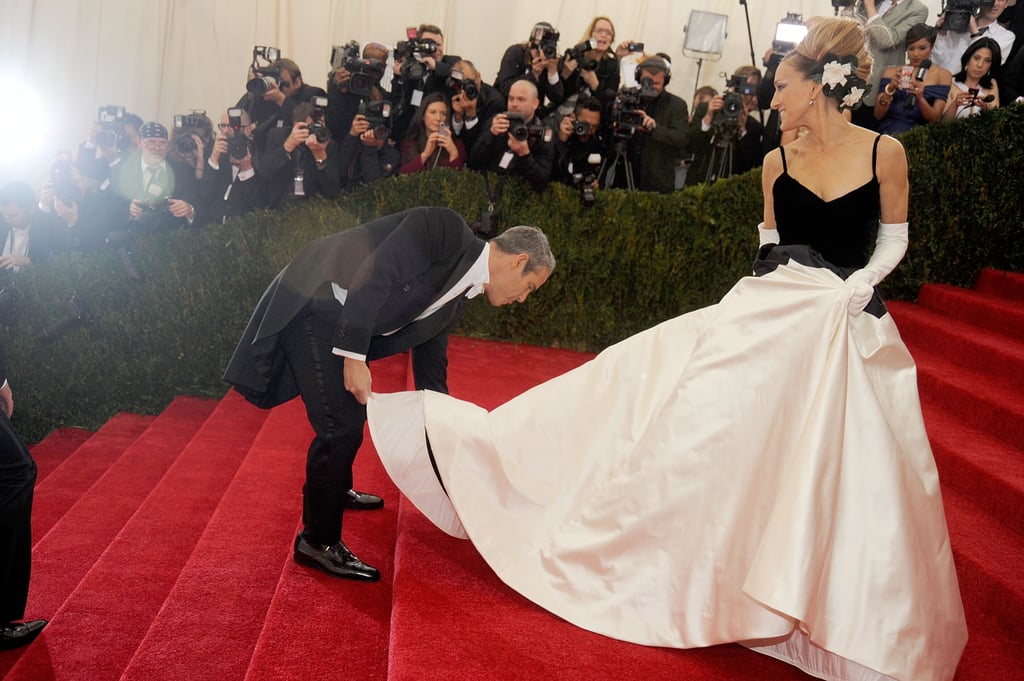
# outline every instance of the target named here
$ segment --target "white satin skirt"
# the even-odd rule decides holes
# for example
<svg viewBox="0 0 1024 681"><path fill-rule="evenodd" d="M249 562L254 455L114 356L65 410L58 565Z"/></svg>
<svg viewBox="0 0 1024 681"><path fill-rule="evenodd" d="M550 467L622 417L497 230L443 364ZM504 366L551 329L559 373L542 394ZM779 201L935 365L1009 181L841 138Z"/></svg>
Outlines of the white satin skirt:
<svg viewBox="0 0 1024 681"><path fill-rule="evenodd" d="M743 278L719 304L675 318L612 346L585 365L530 390L490 412L440 393L418 392L373 395L368 406L369 429L388 472L411 501L447 534L469 538L503 582L544 608L587 630L644 645L688 648L735 642L784 660L824 679L951 680L968 637L934 461L921 417L914 364L889 315L848 314L845 283L830 270L790 263L765 276Z"/></svg>

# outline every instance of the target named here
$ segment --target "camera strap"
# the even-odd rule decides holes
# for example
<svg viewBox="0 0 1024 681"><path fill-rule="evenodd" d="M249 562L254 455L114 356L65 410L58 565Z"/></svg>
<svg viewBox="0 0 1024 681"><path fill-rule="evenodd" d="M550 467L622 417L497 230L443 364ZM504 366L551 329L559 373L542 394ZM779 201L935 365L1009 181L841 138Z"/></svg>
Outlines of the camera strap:
<svg viewBox="0 0 1024 681"><path fill-rule="evenodd" d="M488 201L487 212L491 213L495 213L502 194L503 186L508 174L502 174L492 191L489 179L490 175L484 172L484 179L488 194Z"/></svg>

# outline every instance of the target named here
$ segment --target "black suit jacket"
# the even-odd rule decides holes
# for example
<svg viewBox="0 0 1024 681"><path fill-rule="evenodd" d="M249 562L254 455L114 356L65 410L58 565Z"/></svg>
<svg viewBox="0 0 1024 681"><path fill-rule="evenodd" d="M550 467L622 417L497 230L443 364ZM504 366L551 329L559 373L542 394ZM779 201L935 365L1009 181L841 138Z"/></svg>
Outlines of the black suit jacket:
<svg viewBox="0 0 1024 681"><path fill-rule="evenodd" d="M262 296L223 377L258 407L273 407L299 394L276 338L307 306L325 306L338 309L338 322L332 341L334 347L376 359L442 339L460 318L466 299L460 295L426 318L415 321L424 310L453 287L479 257L484 246L457 213L445 208L420 207L383 217L352 229L318 239L306 245L273 281ZM333 295L332 283L348 291L344 305L338 305ZM423 357L423 361L438 365L439 357ZM446 345L442 342L437 347L442 354Z"/></svg>

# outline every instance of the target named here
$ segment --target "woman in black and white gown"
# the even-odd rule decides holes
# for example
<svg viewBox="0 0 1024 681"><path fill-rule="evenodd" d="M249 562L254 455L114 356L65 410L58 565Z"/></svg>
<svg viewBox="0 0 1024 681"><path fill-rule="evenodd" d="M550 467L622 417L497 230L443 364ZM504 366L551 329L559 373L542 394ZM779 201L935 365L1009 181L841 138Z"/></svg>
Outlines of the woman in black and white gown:
<svg viewBox="0 0 1024 681"><path fill-rule="evenodd" d="M841 109L859 104L870 63L860 26L837 17L819 22L777 71L773 108L780 111L783 129L806 128L806 135L766 156L763 172L765 210L755 276L742 279L718 304L670 320L612 346L582 367L534 388L490 412L448 396L426 392L372 396L369 403L370 431L387 469L407 496L442 530L471 540L501 579L528 598L580 627L637 644L689 648L737 641L826 679L951 680L966 641L966 628L935 467L920 412L914 364L874 288L903 258L907 243L908 165L901 144L845 122Z"/></svg>

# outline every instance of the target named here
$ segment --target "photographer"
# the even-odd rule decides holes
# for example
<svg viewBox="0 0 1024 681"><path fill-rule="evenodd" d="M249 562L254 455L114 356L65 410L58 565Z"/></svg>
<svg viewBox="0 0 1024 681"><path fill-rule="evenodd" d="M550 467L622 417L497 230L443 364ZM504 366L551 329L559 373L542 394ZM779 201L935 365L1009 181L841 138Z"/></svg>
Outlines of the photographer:
<svg viewBox="0 0 1024 681"><path fill-rule="evenodd" d="M343 188L348 188L398 174L400 163L400 155L390 136L390 121L391 103L382 99L379 91L374 89L369 97L361 102L347 132L340 142L339 155L340 174Z"/></svg>
<svg viewBox="0 0 1024 681"><path fill-rule="evenodd" d="M447 79L452 75L452 65L460 59L456 56L444 56L444 37L440 27L428 24L422 24L416 29L415 38L398 43L395 48L391 100L393 106L392 139L397 143L402 140L423 97L431 93L444 90Z"/></svg>
<svg viewBox="0 0 1024 681"><path fill-rule="evenodd" d="M361 102L371 99L390 99L391 93L383 88L381 81L384 75L389 54L388 48L379 43L366 43L360 56L357 43L352 41L343 46L336 47L332 55L332 69L328 76L327 89L328 105L325 119L334 139L343 140L349 132Z"/></svg>
<svg viewBox="0 0 1024 681"><path fill-rule="evenodd" d="M21 268L45 262L55 254L67 250L69 243L67 231L56 217L39 211L36 194L26 182L15 181L0 189L0 215L4 221L0 228L0 271L7 273L18 272Z"/></svg>
<svg viewBox="0 0 1024 681"><path fill-rule="evenodd" d="M636 68L636 78L643 92L649 91L652 96L644 99L644 105L639 111L641 118L639 127L642 133L636 136L635 148L632 154L638 178L636 189L645 191L670 192L675 189L675 168L686 153L688 130L688 116L686 103L680 98L664 89L670 79L670 65L660 56L644 59Z"/></svg>
<svg viewBox="0 0 1024 681"><path fill-rule="evenodd" d="M620 84L619 61L613 48L615 37L614 27L610 19L599 15L591 21L585 36L579 44L566 51L559 64L559 70L564 86L565 98L559 108L559 112L565 114L573 109L578 98L589 96L595 96L607 110L616 95Z"/></svg>
<svg viewBox="0 0 1024 681"><path fill-rule="evenodd" d="M140 117L124 110L123 106L108 105L99 107L96 121L92 125L88 138L80 144L76 158L80 172L86 176L95 178L101 183L109 178L111 166L117 163L125 156L139 151L139 130L144 122Z"/></svg>
<svg viewBox="0 0 1024 681"><path fill-rule="evenodd" d="M114 196L120 198L125 230L136 232L146 232L202 223L196 212L201 208L193 169L168 159L168 130L157 122L147 122L140 130L140 155L128 157L114 167L111 183ZM113 230L120 225L112 225Z"/></svg>
<svg viewBox="0 0 1024 681"><path fill-rule="evenodd" d="M461 140L454 137L451 127L451 119L446 96L440 92L428 94L421 102L406 135L399 148L402 162L400 173L408 174L440 167L459 169L465 166L465 149Z"/></svg>
<svg viewBox="0 0 1024 681"><path fill-rule="evenodd" d="M221 223L229 218L266 207L267 189L264 177L256 172L253 165L253 145L252 140L253 126L247 113L242 108L230 108L221 115L216 139L213 143L205 172L200 184L202 194L206 204L210 222Z"/></svg>
<svg viewBox="0 0 1024 681"><path fill-rule="evenodd" d="M508 110L493 117L487 130L482 133L471 151L471 167L487 171L524 177L536 191L542 191L550 181L554 159L554 147L551 139L552 131L540 121L536 114L540 102L535 84L530 80L524 78L513 83L510 88L507 102Z"/></svg>
<svg viewBox="0 0 1024 681"><path fill-rule="evenodd" d="M174 124L169 143L168 158L185 166L194 168L194 176L197 181L201 181L205 168L207 159L214 140L212 120L206 116L205 111L195 110L188 114L174 116Z"/></svg>
<svg viewBox="0 0 1024 681"><path fill-rule="evenodd" d="M305 199L315 195L321 195L330 198L337 196L341 186L337 147L323 119L328 98L321 97L322 107L308 102L299 103L292 111L293 121L291 128L278 128L270 131L264 152L257 154L254 167L257 173L265 176L268 190L268 208L279 208L292 201Z"/></svg>
<svg viewBox="0 0 1024 681"><path fill-rule="evenodd" d="M864 23L872 64L867 90L863 99L864 106L860 106L852 112L852 120L859 126L874 130L876 126L873 110L877 99L881 74L889 67L903 64L905 53L905 36L910 27L927 19L928 8L919 0L877 0L860 0L857 7L858 18Z"/></svg>
<svg viewBox="0 0 1024 681"><path fill-rule="evenodd" d="M1002 58L1000 64L1005 64L1014 44L1015 34L1001 25L996 21L1007 5L1007 0L954 0L945 4L945 10L936 20L935 27L939 32L934 45L932 56L933 63L955 73L961 71L961 57L972 44L984 36L993 40L999 45Z"/></svg>
<svg viewBox="0 0 1024 681"><path fill-rule="evenodd" d="M292 121L292 111L298 104L309 101L316 96L326 96L324 89L304 84L298 65L293 60L277 56L268 66L262 67L258 66L254 49L254 61L250 71L251 76L246 86L247 94L240 99L236 106L245 109L256 126L253 137L258 151L263 149L271 130L289 127ZM262 48L266 50L273 50L272 55L277 55L278 51L273 48Z"/></svg>
<svg viewBox="0 0 1024 681"><path fill-rule="evenodd" d="M472 61L461 59L453 65L453 76L449 80L448 90L451 96L452 120L452 129L456 137L461 140L467 152L473 148L481 132L489 127L492 117L506 110L506 99L497 89L483 82L479 73ZM457 77L459 73L463 74L461 81Z"/></svg>
<svg viewBox="0 0 1024 681"><path fill-rule="evenodd" d="M513 83L521 79L526 79L533 83L538 93L538 108L542 117L559 105L565 99L566 91L559 73L559 58L557 45L559 34L552 25L546 22L539 22L532 28L529 40L525 43L514 44L507 48L502 58L494 86L504 96L508 96Z"/></svg>
<svg viewBox="0 0 1024 681"><path fill-rule="evenodd" d="M740 174L761 165L763 154L762 144L763 125L750 114L757 106L757 86L760 81L760 72L753 66L745 66L737 69L727 83L724 94L716 94L707 102L696 106L690 129L688 146L693 155L693 160L687 171L686 184L710 183L733 174Z"/></svg>
<svg viewBox="0 0 1024 681"><path fill-rule="evenodd" d="M593 174L592 184L598 181L597 172L601 168L591 169L590 159L594 154L603 159L607 146L601 134L603 104L595 97L583 97L578 99L574 111L556 120L550 120L551 127L557 131L554 144L555 158L552 173L552 179L572 186L582 179L579 175ZM558 118L558 114L553 114L552 119Z"/></svg>

